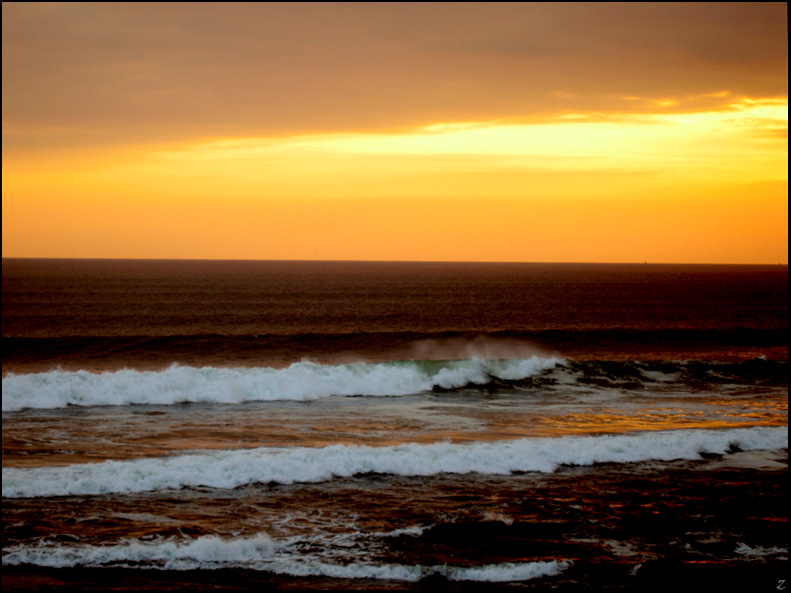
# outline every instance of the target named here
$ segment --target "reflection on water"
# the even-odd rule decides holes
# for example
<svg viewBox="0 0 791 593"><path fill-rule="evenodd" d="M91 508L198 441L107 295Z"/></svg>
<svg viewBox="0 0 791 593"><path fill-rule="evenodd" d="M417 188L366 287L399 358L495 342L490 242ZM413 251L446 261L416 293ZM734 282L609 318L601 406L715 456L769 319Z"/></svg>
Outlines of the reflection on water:
<svg viewBox="0 0 791 593"><path fill-rule="evenodd" d="M192 450L249 449L259 447L323 447L331 445L391 446L406 443L454 442L458 443L589 434L621 434L635 431L787 425L787 390L765 388L760 396L701 394L684 398L674 391L667 399L658 393L616 392L596 405L587 400L583 391L577 397L567 390L561 398L551 391L541 395L508 391L497 393L428 394L390 398L357 398L332 397L310 402L254 402L237 405L194 404L171 406L76 408L56 411L34 410L3 414L3 467L51 466L170 455Z"/></svg>

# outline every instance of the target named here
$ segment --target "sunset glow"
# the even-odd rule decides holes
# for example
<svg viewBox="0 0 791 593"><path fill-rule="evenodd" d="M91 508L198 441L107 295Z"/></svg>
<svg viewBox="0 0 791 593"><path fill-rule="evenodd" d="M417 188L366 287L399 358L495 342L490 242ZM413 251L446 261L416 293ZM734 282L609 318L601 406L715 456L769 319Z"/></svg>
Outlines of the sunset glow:
<svg viewBox="0 0 791 593"><path fill-rule="evenodd" d="M389 119L385 108L374 125L369 121L317 130L312 115L282 131L226 124L222 134L196 120L193 129L164 120L159 133L134 133L127 120L91 122L64 116L58 121L27 122L16 99L4 113L3 206L3 253L5 257L91 257L529 261L642 261L748 263L787 263L787 97L743 94L722 86L705 92L670 93L657 82L657 95L589 92L584 110L578 92L562 92L548 85L540 110L481 110L482 118L428 120L416 111L409 126L402 115ZM4 45L9 21L27 10L12 3L4 12ZM14 52L4 52L4 70L17 64ZM16 96L12 74L3 95ZM360 97L350 97L349 110L352 114ZM149 75L138 73L143 86Z"/></svg>

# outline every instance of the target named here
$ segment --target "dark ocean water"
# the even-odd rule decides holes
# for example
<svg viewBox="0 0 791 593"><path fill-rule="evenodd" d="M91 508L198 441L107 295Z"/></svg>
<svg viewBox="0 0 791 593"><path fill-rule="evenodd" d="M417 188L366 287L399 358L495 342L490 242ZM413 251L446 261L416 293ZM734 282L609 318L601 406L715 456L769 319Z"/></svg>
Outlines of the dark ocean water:
<svg viewBox="0 0 791 593"><path fill-rule="evenodd" d="M787 506L788 299L787 266L763 266L188 261L3 260L3 589L63 588L412 589L531 588L561 590L670 587L678 581L774 588L785 578L788 551Z"/></svg>

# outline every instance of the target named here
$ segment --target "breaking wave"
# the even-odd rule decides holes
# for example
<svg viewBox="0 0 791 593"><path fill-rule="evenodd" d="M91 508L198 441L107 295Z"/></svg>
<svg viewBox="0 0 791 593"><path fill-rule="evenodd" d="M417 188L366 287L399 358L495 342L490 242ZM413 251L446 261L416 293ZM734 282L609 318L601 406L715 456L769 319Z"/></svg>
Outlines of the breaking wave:
<svg viewBox="0 0 791 593"><path fill-rule="evenodd" d="M404 396L439 389L451 389L488 383L494 380L512 381L528 378L560 363L560 359L533 357L526 359L498 360L473 359L453 361L410 361L325 365L309 362L296 363L282 369L268 368L226 368L174 366L161 371L123 370L103 373L55 371L31 374L12 375L2 378L2 412L10 412L30 408L41 409L62 408L68 406L166 405L185 403L234 403L282 400L314 400L334 395L357 396Z"/></svg>
<svg viewBox="0 0 791 593"><path fill-rule="evenodd" d="M302 555L296 557L288 550L289 544L275 542L265 534L261 533L251 537L226 539L215 536L204 536L184 541L154 541L128 540L109 545L75 545L43 544L36 546L14 546L3 553L3 565L33 565L57 568L78 567L100 567L153 568L165 570L185 570L231 568L243 568L293 576L318 576L352 579L384 579L416 582L429 576L437 575L456 581L501 582L521 581L556 575L569 566L570 562L560 561L503 563L478 566L379 564L356 562L345 564L333 563Z"/></svg>
<svg viewBox="0 0 791 593"><path fill-rule="evenodd" d="M169 405L187 403L232 404L269 401L308 401L333 396L403 396L435 391L480 390L523 388L550 388L554 386L591 388L638 389L667 385L697 391L704 385L708 388L727 385L788 387L788 363L758 358L735 362L701 361L582 361L534 356L512 359L415 360L345 364L321 364L305 361L282 368L258 367L214 368L175 365L160 371L122 370L97 373L80 370L8 375L2 379L2 412L13 412L25 409L53 409L75 406Z"/></svg>
<svg viewBox="0 0 791 593"><path fill-rule="evenodd" d="M375 447L367 446L335 445L321 448L305 447L271 448L201 452L164 457L72 465L62 467L2 468L2 497L9 498L130 493L194 487L229 489L252 483L313 483L371 473L411 476L473 473L503 475L519 472L552 472L562 465L584 466L605 462L635 462L653 460L700 459L702 453L723 454L739 450L771 450L789 447L786 427L755 427L744 429L712 430L689 429L618 435L525 439L457 444L446 442Z"/></svg>

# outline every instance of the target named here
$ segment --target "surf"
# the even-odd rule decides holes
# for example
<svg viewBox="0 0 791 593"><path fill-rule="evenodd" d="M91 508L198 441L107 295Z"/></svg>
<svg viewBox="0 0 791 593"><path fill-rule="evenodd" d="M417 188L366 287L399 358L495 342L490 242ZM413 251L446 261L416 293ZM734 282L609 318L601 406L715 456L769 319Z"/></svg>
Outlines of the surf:
<svg viewBox="0 0 791 593"><path fill-rule="evenodd" d="M99 567L150 568L165 570L199 570L225 568L241 568L293 576L322 576L335 578L389 580L416 582L428 577L440 576L452 581L499 582L523 581L559 574L572 563L565 561L547 561L488 564L478 566L382 564L368 562L334 563L291 550L299 548L299 541L276 542L263 532L249 537L223 538L216 536L203 536L191 539L155 541L129 540L109 545L67 545L48 543L35 546L15 546L3 552L3 566L28 565L59 568L76 567Z"/></svg>
<svg viewBox="0 0 791 593"><path fill-rule="evenodd" d="M587 466L599 463L623 463L655 460L702 459L705 454L723 455L735 451L772 450L789 447L786 427L755 427L721 430L685 429L614 435L532 438L456 444L449 442L387 446L332 445L324 447L265 447L216 451L199 451L178 455L53 467L2 468L2 498L10 498L137 493L191 487L231 489L250 484L278 484L315 483L367 474L385 474L403 476L426 476L442 474L471 474L505 475L522 472L552 473L564 465Z"/></svg>
<svg viewBox="0 0 791 593"><path fill-rule="evenodd" d="M27 409L53 409L77 406L172 405L187 403L230 403L273 401L308 401L333 396L398 396L418 394L436 389L452 389L485 384L497 379L507 381L525 379L552 368L563 361L556 358L531 357L526 359L493 360L475 359L443 361L421 360L331 365L302 361L281 369L265 367L241 368L194 367L175 365L161 371L123 370L99 373L59 370L42 373L8 375L2 379L2 412L11 412Z"/></svg>

